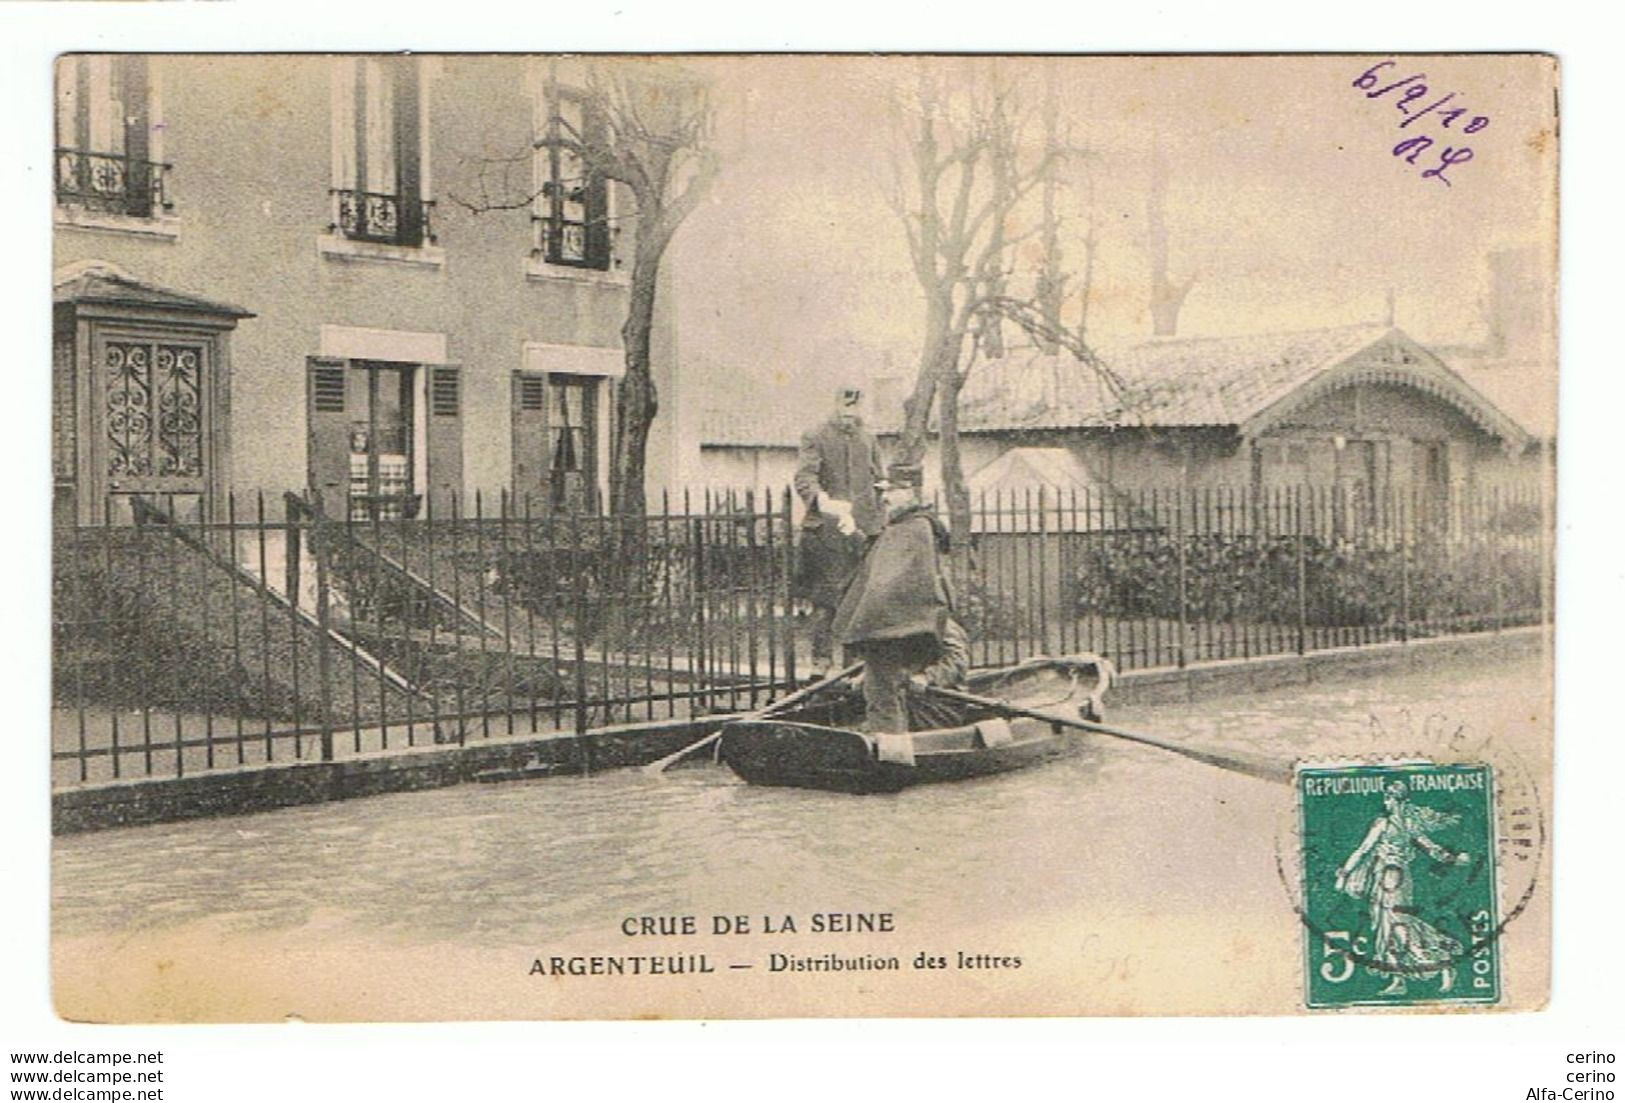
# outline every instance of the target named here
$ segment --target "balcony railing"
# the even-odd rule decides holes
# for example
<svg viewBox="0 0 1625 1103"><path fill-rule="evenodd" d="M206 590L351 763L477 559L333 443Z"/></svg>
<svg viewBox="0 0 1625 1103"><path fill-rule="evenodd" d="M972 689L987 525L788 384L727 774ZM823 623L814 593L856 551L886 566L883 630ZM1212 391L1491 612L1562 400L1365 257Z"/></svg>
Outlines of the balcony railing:
<svg viewBox="0 0 1625 1103"><path fill-rule="evenodd" d="M617 247L620 227L610 226L597 233L592 233L587 223L533 213L532 218L534 241L532 256L549 264L601 270L614 270L620 268L621 262Z"/></svg>
<svg viewBox="0 0 1625 1103"><path fill-rule="evenodd" d="M400 195L336 188L330 190L333 220L328 230L352 240L415 247L436 242L432 227L433 200L421 200L419 213L415 219L405 218Z"/></svg>
<svg viewBox="0 0 1625 1103"><path fill-rule="evenodd" d="M58 147L56 151L56 193L58 202L102 213L148 219L173 208L165 193L166 177L171 164L133 159L125 155L101 153Z"/></svg>

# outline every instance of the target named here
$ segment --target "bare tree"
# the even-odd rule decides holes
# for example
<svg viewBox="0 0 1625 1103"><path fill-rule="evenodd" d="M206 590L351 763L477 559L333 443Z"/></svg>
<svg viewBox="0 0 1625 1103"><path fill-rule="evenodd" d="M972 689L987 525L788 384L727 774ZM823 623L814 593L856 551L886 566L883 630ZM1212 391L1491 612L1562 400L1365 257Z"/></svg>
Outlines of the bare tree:
<svg viewBox="0 0 1625 1103"><path fill-rule="evenodd" d="M1167 164L1160 148L1153 154L1150 186L1147 194L1148 242L1151 261L1151 280L1150 307L1155 337L1176 335L1179 314L1185 300L1197 280L1197 274L1193 273L1182 281L1171 280L1168 273L1168 236L1165 218L1167 181Z"/></svg>
<svg viewBox="0 0 1625 1103"><path fill-rule="evenodd" d="M1057 195L1059 188L1056 158L1051 158L1042 182L1041 196L1042 208L1042 258L1035 282L1035 297L1045 320L1053 328L1059 328L1062 304L1066 295L1068 278L1064 271L1060 235L1061 220L1057 211ZM1043 121L1045 148L1052 151L1061 148L1053 62L1046 62L1044 70ZM1051 342L1042 342L1040 346L1046 354L1054 354L1058 347Z"/></svg>
<svg viewBox="0 0 1625 1103"><path fill-rule="evenodd" d="M1085 164L1083 168L1085 195L1085 230L1083 242L1083 266L1078 289L1078 318L1074 334L1077 341L1082 344L1088 341L1089 312L1093 293L1094 275L1099 239L1099 221L1096 200L1096 179L1093 166Z"/></svg>
<svg viewBox="0 0 1625 1103"><path fill-rule="evenodd" d="M564 90L552 68L547 86L548 126L534 141L534 149L556 151L577 159L586 178L618 182L630 192L634 206L630 216L617 219L632 237L627 313L621 329L626 370L618 384L609 473L609 512L638 516L645 512L646 451L650 429L659 409L659 396L651 373L651 339L661 263L676 232L701 202L717 175L720 164L712 141L713 112L703 83L668 70L657 73L638 63L599 62L588 68L584 82ZM476 165L477 195L450 198L473 213L529 208L548 186L515 188L515 166L529 162L529 151L520 155L481 158ZM610 233L607 211L585 226L585 233ZM568 117L561 107L567 99L580 107Z"/></svg>
<svg viewBox="0 0 1625 1103"><path fill-rule="evenodd" d="M1056 162L1074 153L1057 141L1052 124L1041 142L1030 135L1030 119L1016 88L985 62L966 62L966 69L922 71L915 93L899 112L899 147L907 150L907 159L894 158L891 203L904 228L915 276L924 296L924 332L916 380L905 404L899 458L918 463L925 453L933 406L937 409L942 483L956 549L967 545L971 510L959 445L959 396L978 355L996 361L1004 346L999 327L1012 322L1042 347L1068 349L1091 367L1105 368L1081 341L1058 323L1058 301L1066 280L1059 267L1053 192L1033 210L1034 189L1052 187ZM1040 234L1048 245L1038 272L1019 273L1016 260L1021 242Z"/></svg>

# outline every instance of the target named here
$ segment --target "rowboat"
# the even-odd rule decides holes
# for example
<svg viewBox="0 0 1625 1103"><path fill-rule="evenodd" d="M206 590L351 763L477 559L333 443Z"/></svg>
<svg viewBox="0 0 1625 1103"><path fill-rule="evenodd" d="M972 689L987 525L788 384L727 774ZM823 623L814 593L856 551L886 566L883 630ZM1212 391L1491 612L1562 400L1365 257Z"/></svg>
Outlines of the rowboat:
<svg viewBox="0 0 1625 1103"><path fill-rule="evenodd" d="M718 756L746 783L862 794L896 792L913 785L973 778L1024 768L1071 753L1082 743L1080 734L1041 720L1011 716L992 706L949 704L930 698L910 698L911 721L918 730L901 733L871 733L859 730L864 712L861 694L850 690L842 694L827 694L768 719L739 719L722 726ZM1111 679L1111 664L1094 654L1032 659L1019 665L974 673L966 686L973 694L1028 708L1063 714L1072 709L1081 720L1100 721L1101 699Z"/></svg>

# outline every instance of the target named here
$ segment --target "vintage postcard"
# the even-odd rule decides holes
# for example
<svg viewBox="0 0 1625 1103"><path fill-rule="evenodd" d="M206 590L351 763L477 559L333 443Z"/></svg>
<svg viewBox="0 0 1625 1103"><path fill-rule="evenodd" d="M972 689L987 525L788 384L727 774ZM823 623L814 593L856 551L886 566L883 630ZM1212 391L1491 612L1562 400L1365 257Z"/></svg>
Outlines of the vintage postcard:
<svg viewBox="0 0 1625 1103"><path fill-rule="evenodd" d="M58 1015L92 1022L1092 1015L1319 1015L1536 1010L1548 1001L1550 958L1558 65L1539 54L1129 57L65 54L55 64L52 321L52 974Z"/></svg>

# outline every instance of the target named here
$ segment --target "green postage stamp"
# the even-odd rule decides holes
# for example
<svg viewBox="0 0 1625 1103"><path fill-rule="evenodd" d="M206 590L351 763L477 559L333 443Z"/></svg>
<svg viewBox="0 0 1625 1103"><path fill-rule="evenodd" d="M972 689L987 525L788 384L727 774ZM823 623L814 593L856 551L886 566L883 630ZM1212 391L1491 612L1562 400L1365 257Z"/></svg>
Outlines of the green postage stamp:
<svg viewBox="0 0 1625 1103"><path fill-rule="evenodd" d="M1493 779L1489 765L1394 764L1299 768L1297 775L1301 833L1307 1004L1313 1008L1434 1004L1493 1004L1499 1001L1501 984L1497 947L1496 845Z"/></svg>

